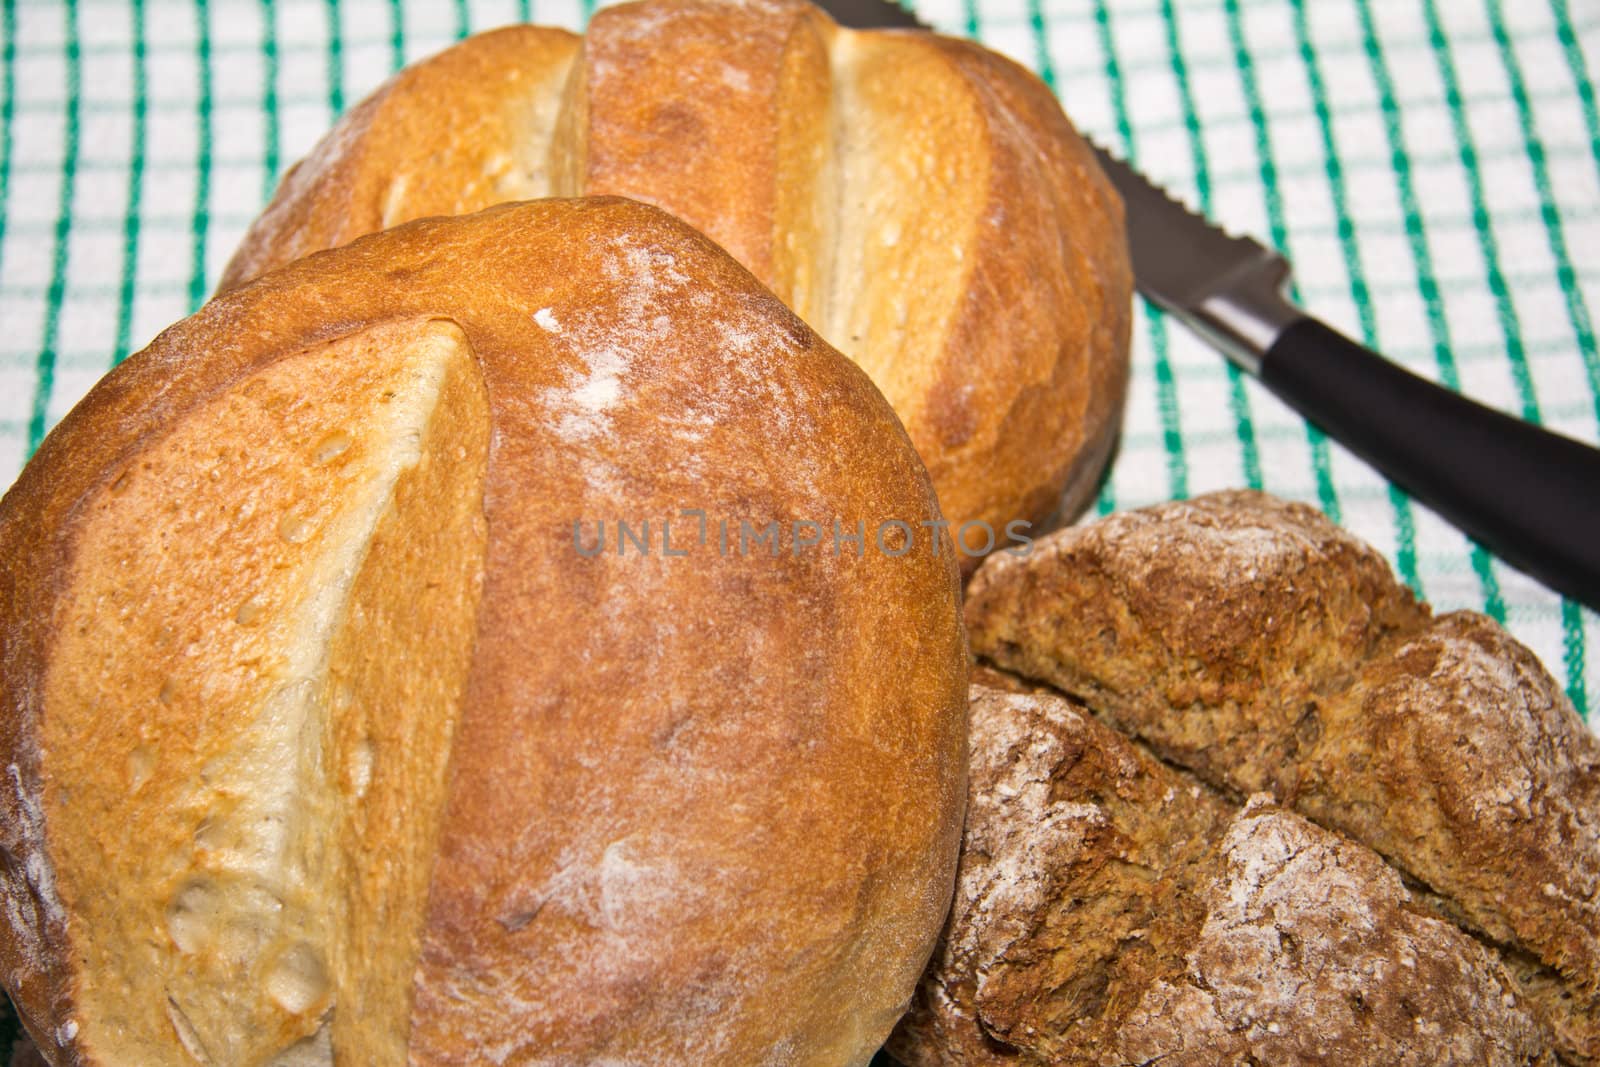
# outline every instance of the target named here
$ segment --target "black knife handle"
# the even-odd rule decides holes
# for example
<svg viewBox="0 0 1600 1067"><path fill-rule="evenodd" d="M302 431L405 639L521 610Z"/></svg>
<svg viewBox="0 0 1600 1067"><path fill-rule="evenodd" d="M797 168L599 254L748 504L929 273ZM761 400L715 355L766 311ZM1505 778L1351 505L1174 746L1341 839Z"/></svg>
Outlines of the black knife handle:
<svg viewBox="0 0 1600 1067"><path fill-rule="evenodd" d="M1486 407L1406 371L1309 317L1286 328L1262 359L1260 378L1278 395L1397 484L1509 562L1561 593L1600 609L1600 450Z"/></svg>

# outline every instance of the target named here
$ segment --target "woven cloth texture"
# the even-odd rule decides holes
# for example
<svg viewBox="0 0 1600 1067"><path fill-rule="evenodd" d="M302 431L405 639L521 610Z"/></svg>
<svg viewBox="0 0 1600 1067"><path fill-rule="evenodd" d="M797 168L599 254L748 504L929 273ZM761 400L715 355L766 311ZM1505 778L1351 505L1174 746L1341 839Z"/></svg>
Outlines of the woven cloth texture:
<svg viewBox="0 0 1600 1067"><path fill-rule="evenodd" d="M1590 443L1600 437L1600 365L1591 310L1600 307L1600 116L1591 72L1600 61L1600 7L1566 0L923 0L918 11L943 32L974 37L1028 65L1051 85L1078 126L1223 223L1282 249L1295 264L1296 296L1320 317L1418 373ZM593 7L569 0L0 0L0 484L8 484L46 432L106 370L204 302L228 256L282 174L343 112L399 67L475 31L524 20L581 28ZM1536 651L1586 717L1600 699L1600 618L1494 558L1316 430L1177 323L1140 302L1135 323L1132 381L1120 453L1097 501L1101 513L1225 487L1252 486L1314 504L1384 552L1405 581L1441 609L1470 608L1491 614Z"/></svg>

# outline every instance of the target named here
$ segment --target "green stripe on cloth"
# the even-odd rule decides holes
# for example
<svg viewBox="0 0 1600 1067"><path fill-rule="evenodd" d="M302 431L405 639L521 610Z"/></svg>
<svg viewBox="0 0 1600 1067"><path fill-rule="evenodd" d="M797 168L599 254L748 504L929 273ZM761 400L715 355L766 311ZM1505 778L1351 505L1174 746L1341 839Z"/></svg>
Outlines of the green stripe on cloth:
<svg viewBox="0 0 1600 1067"><path fill-rule="evenodd" d="M1188 497L1188 473L1174 378L1169 358L1168 328L1165 313L1150 307L1148 318L1163 444L1166 453L1167 491L1171 498L1180 499ZM1126 103L1126 87L1121 74L1111 16L1105 0L1095 0L1094 17L1106 72L1112 87L1112 98L1118 132L1127 160L1137 166L1138 156L1137 141Z"/></svg>
<svg viewBox="0 0 1600 1067"><path fill-rule="evenodd" d="M1582 607L1575 601L1563 598L1561 608L1563 639L1563 667L1567 680L1565 687L1566 693L1580 714L1587 720L1589 716L1588 690L1584 682L1587 662L1585 633Z"/></svg>
<svg viewBox="0 0 1600 1067"><path fill-rule="evenodd" d="M148 120L148 61L145 22L144 0L131 0L132 56L132 121L128 189L124 217L121 281L118 297L113 364L122 362L131 352L131 333L140 251L141 219Z"/></svg>
<svg viewBox="0 0 1600 1067"><path fill-rule="evenodd" d="M12 213L11 181L18 164L13 151L15 128L18 81L16 76L17 50L17 24L15 0L0 0L0 31L4 32L0 44L0 93L4 94L0 104L0 279L6 276L7 253L11 246L7 239ZM4 436L9 439L20 438L26 441L26 427L5 429ZM25 454L32 448L24 445Z"/></svg>
<svg viewBox="0 0 1600 1067"><path fill-rule="evenodd" d="M1600 108L1597 108L1595 91L1582 49L1577 39L1566 0L1549 0L1558 38L1583 112L1589 141L1589 151L1597 167L1600 168Z"/></svg>
<svg viewBox="0 0 1600 1067"><path fill-rule="evenodd" d="M1369 0L1357 0L1357 12L1361 23L1363 48L1367 56L1369 69L1379 94L1391 164L1405 222L1405 232L1417 277L1417 288L1425 309L1435 365L1440 381L1450 388L1460 390L1459 374L1452 348L1451 337L1425 229L1425 224L1415 186L1413 167L1406 146L1392 74L1385 50L1376 32ZM1485 604L1494 602L1498 597L1487 553L1475 543L1471 546L1473 570L1479 576ZM1486 573L1489 579L1487 585L1481 581ZM1411 546L1413 566L1415 548Z"/></svg>
<svg viewBox="0 0 1600 1067"><path fill-rule="evenodd" d="M331 114L330 121L336 121L345 111L343 47L343 31L339 0L325 0L325 15L327 27L326 64L327 100Z"/></svg>
<svg viewBox="0 0 1600 1067"><path fill-rule="evenodd" d="M1555 201L1543 142L1538 134L1538 122L1531 105L1525 80L1506 29L1502 12L1495 0L1485 0L1494 37L1519 115L1524 150L1532 171L1539 201L1539 209L1550 251L1557 265L1556 278L1562 292L1568 316L1586 365L1597 421L1600 421L1600 355L1596 351L1596 341L1587 305L1577 285L1575 268L1569 253L1562 214Z"/></svg>
<svg viewBox="0 0 1600 1067"><path fill-rule="evenodd" d="M10 212L10 181L15 162L13 157L14 123L16 112L16 74L17 40L16 0L4 0L0 7L0 27L4 32L4 39L0 43L0 64L4 64L0 76L0 91L5 95L0 104L0 257L3 257L6 246L5 240Z"/></svg>
<svg viewBox="0 0 1600 1067"><path fill-rule="evenodd" d="M1430 43L1442 82L1460 157L1470 193L1473 212L1472 218L1485 264L1488 284L1494 296L1501 321L1506 353L1520 397L1522 418L1539 423L1539 409L1521 338L1521 325L1502 265L1484 188L1476 145L1467 119L1451 44L1443 31L1435 0L1424 0L1424 10L1428 24Z"/></svg>
<svg viewBox="0 0 1600 1067"><path fill-rule="evenodd" d="M1050 53L1048 34L1045 18L1040 0L1028 0L1027 5L1029 25L1033 40L1035 71L1043 82L1054 92L1060 93Z"/></svg>
<svg viewBox="0 0 1600 1067"><path fill-rule="evenodd" d="M262 58L262 88L263 136L262 169L263 175L262 202L269 200L276 188L281 160L281 134L278 97L279 57L275 0L260 0L260 17L263 30L260 49Z"/></svg>
<svg viewBox="0 0 1600 1067"><path fill-rule="evenodd" d="M1522 418L1535 423L1542 421L1522 336L1522 326L1502 264L1478 159L1478 152L1462 100L1453 49L1443 29L1435 0L1425 0L1424 8L1432 50L1440 76L1472 204L1472 219L1486 272L1486 280L1496 302L1505 351L1520 399ZM1498 621L1505 622L1507 612L1496 581L1493 595L1487 598L1484 610ZM1474 552L1473 563L1486 582L1494 579L1492 562L1487 553Z"/></svg>
<svg viewBox="0 0 1600 1067"><path fill-rule="evenodd" d="M1568 249L1562 213L1555 200L1544 145L1538 134L1538 123L1530 101L1526 83L1498 4L1492 0L1485 1L1497 46L1518 111L1524 146L1534 176L1547 242L1557 266L1556 278L1562 292L1567 314L1583 358L1596 419L1600 422L1600 360L1588 307L1577 284L1576 271ZM1574 685L1573 678L1581 679L1586 651L1580 615L1571 601L1564 601L1562 610L1568 693L1579 710L1586 713L1586 703L1581 684ZM1593 107L1592 90L1586 105L1591 117Z"/></svg>
<svg viewBox="0 0 1600 1067"><path fill-rule="evenodd" d="M1309 83L1321 146L1324 153L1324 167L1337 221L1337 232L1352 299L1357 311L1363 342L1371 349L1382 350L1372 296L1362 262L1355 224L1351 213L1344 169L1335 141L1328 93L1321 68L1321 61L1311 39L1304 0L1292 0L1296 43ZM1417 571L1414 522L1408 497L1392 484L1387 489L1396 534L1397 552L1395 562L1403 580L1423 596L1427 595Z"/></svg>
<svg viewBox="0 0 1600 1067"><path fill-rule="evenodd" d="M1162 0L1162 14L1166 27L1166 39L1173 73L1177 83L1201 213L1210 217L1215 209L1209 162L1187 63L1184 58L1179 22L1174 0ZM1224 364L1229 380L1229 402L1234 421L1234 430L1241 447L1242 473L1247 486L1260 490L1263 486L1260 458L1242 372L1230 361Z"/></svg>
<svg viewBox="0 0 1600 1067"><path fill-rule="evenodd" d="M67 287L81 136L81 113L82 85L77 0L66 0L63 14L65 21L65 50L68 98L60 189L55 225L51 273L41 342L36 364L35 384L28 426L28 453L36 451L48 428L48 409L54 382L62 312Z"/></svg>
<svg viewBox="0 0 1600 1067"><path fill-rule="evenodd" d="M1267 113L1259 87L1254 60L1247 45L1239 0L1223 0L1228 35L1253 130L1259 175L1264 196L1272 245L1286 253L1289 249L1289 232ZM1334 522L1342 522L1342 508L1334 484L1327 441L1319 429L1307 423L1306 434L1319 505ZM1290 294L1297 302L1301 301L1298 282L1291 281Z"/></svg>
<svg viewBox="0 0 1600 1067"><path fill-rule="evenodd" d="M1378 88L1390 158L1404 217L1404 230L1418 276L1418 290L1424 305L1440 380L1452 389L1459 389L1460 384L1436 271L1433 264L1413 175L1412 161L1406 148L1394 83L1386 53L1374 27L1370 0L1357 0L1364 46L1374 81Z"/></svg>
<svg viewBox="0 0 1600 1067"><path fill-rule="evenodd" d="M391 23L390 46L391 55L390 62L392 71L397 72L405 65L406 45L404 0L390 0L389 5Z"/></svg>
<svg viewBox="0 0 1600 1067"><path fill-rule="evenodd" d="M195 0L197 39L196 54L199 98L196 113L196 185L192 224L192 265L188 293L190 314L204 303L207 293L207 240L211 222L210 207L214 126L210 12L208 0Z"/></svg>

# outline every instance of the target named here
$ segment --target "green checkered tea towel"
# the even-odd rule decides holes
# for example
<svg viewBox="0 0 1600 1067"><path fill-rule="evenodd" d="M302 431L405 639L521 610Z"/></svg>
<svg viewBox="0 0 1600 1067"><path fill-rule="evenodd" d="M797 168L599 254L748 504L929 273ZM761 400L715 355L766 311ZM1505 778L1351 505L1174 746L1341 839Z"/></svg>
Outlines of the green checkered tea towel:
<svg viewBox="0 0 1600 1067"><path fill-rule="evenodd" d="M1218 219L1284 250L1295 264L1299 298L1320 316L1407 367L1509 411L1593 443L1600 434L1600 364L1590 307L1600 307L1600 113L1589 68L1600 59L1600 7L1560 0L922 0L921 13L945 32L975 37L1032 67L1054 88L1079 126ZM307 151L338 115L400 66L472 32L519 20L582 27L590 5L560 0L0 0L0 479L7 485L46 431L108 368L204 301L227 257L289 163ZM1244 484L1315 504L1385 553L1402 577L1440 609L1471 608L1490 613L1539 654L1585 715L1600 697L1600 618L1506 566L1342 450L1176 324L1141 304L1135 326L1134 369L1121 450L1097 504L1102 512Z"/></svg>

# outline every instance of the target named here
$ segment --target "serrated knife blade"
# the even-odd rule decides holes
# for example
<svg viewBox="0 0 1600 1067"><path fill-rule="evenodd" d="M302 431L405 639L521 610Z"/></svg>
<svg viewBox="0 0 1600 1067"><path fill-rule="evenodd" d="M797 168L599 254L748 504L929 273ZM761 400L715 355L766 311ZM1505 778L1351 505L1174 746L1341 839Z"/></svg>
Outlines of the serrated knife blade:
<svg viewBox="0 0 1600 1067"><path fill-rule="evenodd" d="M1305 316L1282 296L1291 272L1285 257L1249 237L1232 235L1206 221L1118 158L1091 142L1102 168L1124 201L1129 249L1137 287L1151 302L1183 319L1217 345L1246 372L1260 373L1261 357L1283 331Z"/></svg>

